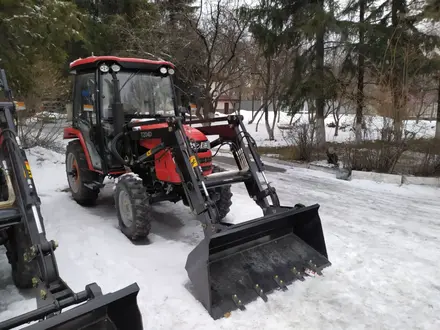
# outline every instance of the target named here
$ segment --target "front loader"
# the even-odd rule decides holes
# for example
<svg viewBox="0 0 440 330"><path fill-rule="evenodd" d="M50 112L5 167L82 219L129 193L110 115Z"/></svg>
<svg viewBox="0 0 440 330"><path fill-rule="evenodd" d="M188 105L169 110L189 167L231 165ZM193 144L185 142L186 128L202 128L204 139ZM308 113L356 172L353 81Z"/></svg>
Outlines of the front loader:
<svg viewBox="0 0 440 330"><path fill-rule="evenodd" d="M107 56L93 56L70 63L71 73L75 75L73 103L68 115L73 125L64 129L64 138L70 140L66 153L66 171L73 198L81 205L90 206L95 204L105 177L115 178L114 197L119 226L123 234L132 241L145 239L151 230L152 205L160 201L181 202L191 209L202 225L205 237L187 257L186 269L198 298L213 318L218 319L237 309L244 310L247 303L260 298L267 302L269 293L277 289L286 290L288 285L294 281L321 274L329 262L317 204L306 207L300 204L293 206L282 206L275 190L268 181L254 141L245 128L242 117L234 115L185 123L185 108L179 105L173 82L175 66L167 61ZM238 183L244 184L250 197L262 210L262 217L234 225L224 221L232 204L231 185ZM237 165L237 169L228 171L212 163L213 158L212 149L228 144ZM209 135L219 137L212 141L207 140Z"/></svg>
<svg viewBox="0 0 440 330"><path fill-rule="evenodd" d="M115 292L103 295L100 287L95 283L88 284L82 292L74 292L60 276L54 252L58 245L55 241L46 239L45 227L40 209L40 201L25 151L21 148L16 127L17 109L7 82L5 71L1 70L0 86L5 92L8 102L0 102L0 244L6 246L6 254L12 269L12 279L18 289L27 289L35 291L37 302L37 309L0 322L0 330L13 329L31 323L24 329L35 330L51 329L55 330L96 329L143 329L141 316L137 303L138 285L135 283Z"/></svg>

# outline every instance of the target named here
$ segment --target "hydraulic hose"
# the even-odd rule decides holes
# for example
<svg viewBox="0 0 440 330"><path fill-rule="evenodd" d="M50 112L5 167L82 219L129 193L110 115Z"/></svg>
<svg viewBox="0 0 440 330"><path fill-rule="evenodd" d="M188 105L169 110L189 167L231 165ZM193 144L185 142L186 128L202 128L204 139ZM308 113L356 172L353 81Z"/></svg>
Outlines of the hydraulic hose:
<svg viewBox="0 0 440 330"><path fill-rule="evenodd" d="M130 165L129 162L125 161L122 157L117 150L116 145L120 138L123 137L124 133L125 132L120 132L112 139L111 143L111 147L110 147L112 155L119 161L123 164L128 166Z"/></svg>

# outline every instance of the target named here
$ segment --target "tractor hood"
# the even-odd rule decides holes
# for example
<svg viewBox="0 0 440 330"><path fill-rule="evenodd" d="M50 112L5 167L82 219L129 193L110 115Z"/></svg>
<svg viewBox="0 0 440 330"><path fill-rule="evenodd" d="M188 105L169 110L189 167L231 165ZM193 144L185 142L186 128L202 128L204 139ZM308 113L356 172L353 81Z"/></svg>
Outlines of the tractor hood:
<svg viewBox="0 0 440 330"><path fill-rule="evenodd" d="M208 139L205 134L204 134L196 128L192 127L188 125L183 125L186 135L190 140L191 141L198 141L196 142L208 141ZM164 123L151 123L150 125L149 121L154 121L154 119L150 119L148 118L146 119L132 119L131 122L145 122L145 125L139 126L135 129L141 131L146 130L157 129L166 128L168 124Z"/></svg>
<svg viewBox="0 0 440 330"><path fill-rule="evenodd" d="M204 134L196 128L194 128L188 125L183 125L185 132L187 136L190 140L199 141L206 141L208 140L205 134Z"/></svg>

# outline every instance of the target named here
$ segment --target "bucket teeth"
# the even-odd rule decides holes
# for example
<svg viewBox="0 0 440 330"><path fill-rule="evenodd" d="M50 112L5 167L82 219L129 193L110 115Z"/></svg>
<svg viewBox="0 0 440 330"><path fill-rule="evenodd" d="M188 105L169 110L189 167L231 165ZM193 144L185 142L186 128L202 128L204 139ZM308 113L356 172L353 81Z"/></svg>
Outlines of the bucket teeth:
<svg viewBox="0 0 440 330"><path fill-rule="evenodd" d="M245 309L245 307L242 302L235 293L232 297L232 298L234 302L240 310L244 311Z"/></svg>
<svg viewBox="0 0 440 330"><path fill-rule="evenodd" d="M267 295L265 294L263 290L259 285L260 284L255 284L254 288L258 295L266 302L268 301Z"/></svg>
<svg viewBox="0 0 440 330"><path fill-rule="evenodd" d="M275 281L282 290L284 291L288 290L288 289L285 282L277 275L275 275L274 278Z"/></svg>
<svg viewBox="0 0 440 330"><path fill-rule="evenodd" d="M305 279L303 275L295 268L297 267L293 267L291 270L297 280L304 281L305 281Z"/></svg>
<svg viewBox="0 0 440 330"><path fill-rule="evenodd" d="M315 265L311 259L307 264L307 269L308 267L309 272L307 272L308 274L311 270L312 275L311 273L312 276L317 275L321 276L323 275L321 270Z"/></svg>

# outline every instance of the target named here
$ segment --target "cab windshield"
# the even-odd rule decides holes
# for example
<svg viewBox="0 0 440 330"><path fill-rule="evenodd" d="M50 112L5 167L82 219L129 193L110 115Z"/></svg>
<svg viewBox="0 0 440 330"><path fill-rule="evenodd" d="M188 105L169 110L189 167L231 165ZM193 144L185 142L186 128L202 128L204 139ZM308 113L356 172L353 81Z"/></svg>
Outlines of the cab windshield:
<svg viewBox="0 0 440 330"><path fill-rule="evenodd" d="M126 116L141 117L146 115L175 116L173 97L173 93L171 80L169 76L160 76L149 73L137 72L121 72L116 73L119 81L120 97L124 113ZM102 79L103 83L102 89L103 91L103 98L102 102L103 108L103 118L107 118L112 117L112 109L114 90L111 74L105 74Z"/></svg>

